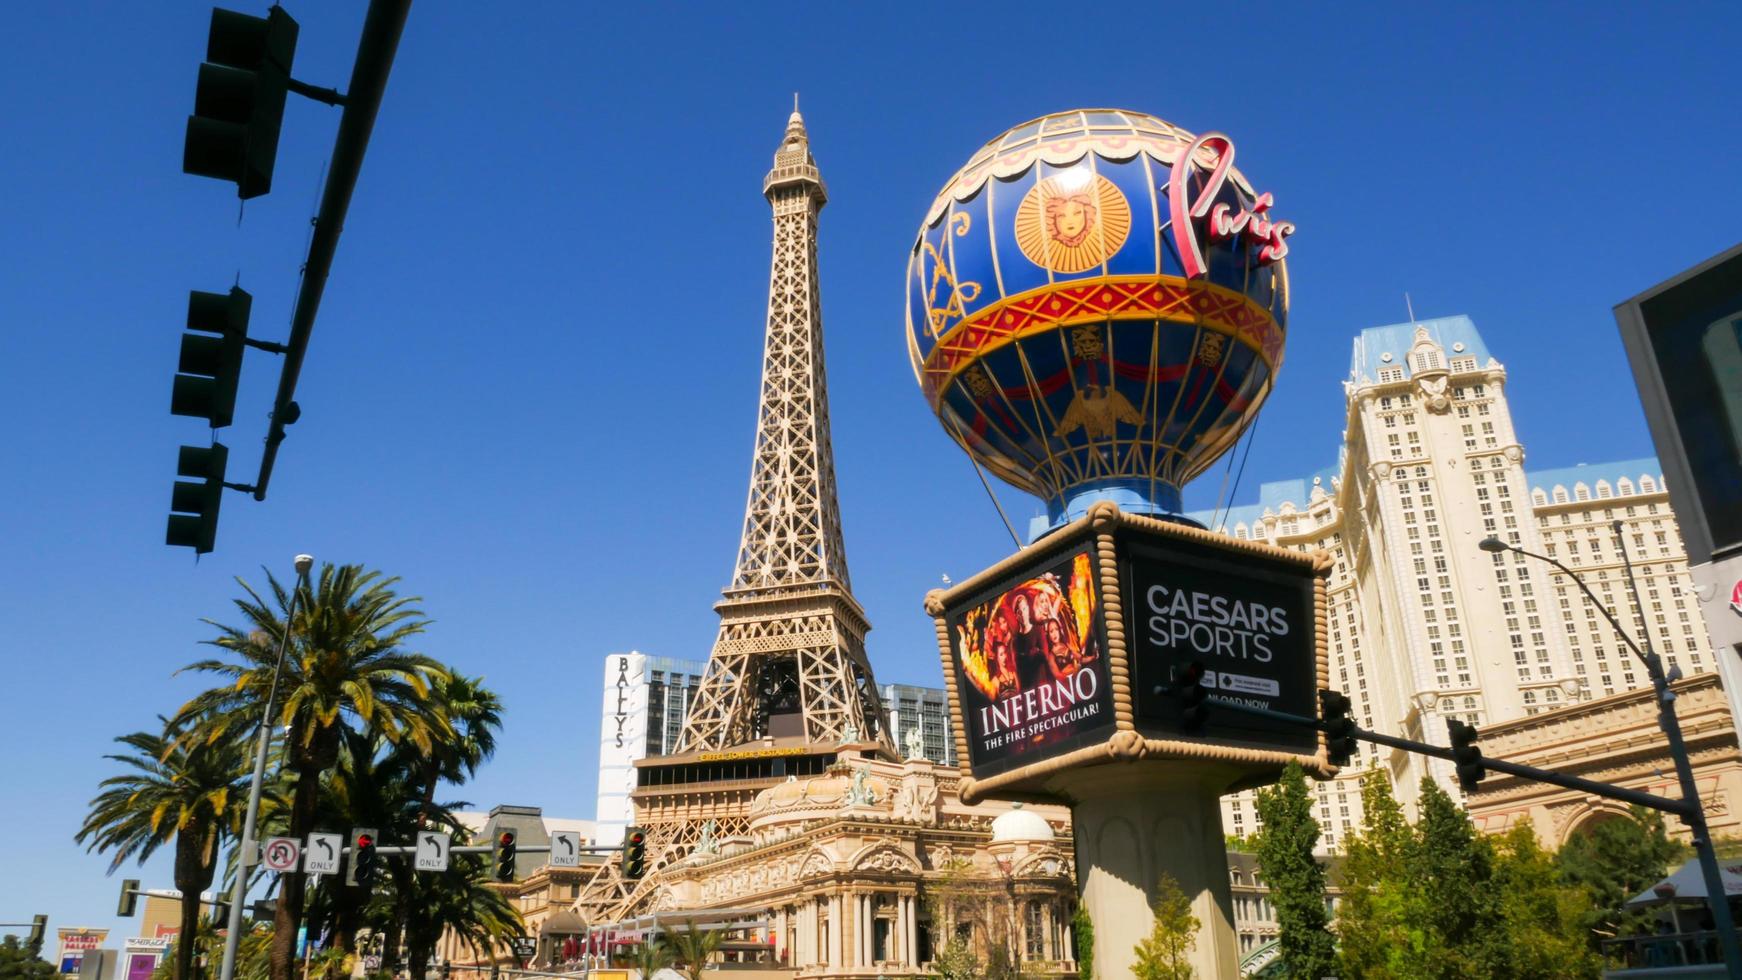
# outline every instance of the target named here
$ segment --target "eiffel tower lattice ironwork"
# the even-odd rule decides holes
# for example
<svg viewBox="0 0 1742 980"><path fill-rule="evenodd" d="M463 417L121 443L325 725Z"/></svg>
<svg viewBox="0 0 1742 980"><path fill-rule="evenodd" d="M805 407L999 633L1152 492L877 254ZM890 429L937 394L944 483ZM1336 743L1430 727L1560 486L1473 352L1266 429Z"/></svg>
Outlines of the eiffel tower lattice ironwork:
<svg viewBox="0 0 1742 980"><path fill-rule="evenodd" d="M722 619L720 632L686 720L680 751L720 750L770 735L797 735L810 744L834 744L853 737L888 743L878 692L863 647L869 623L851 591L844 551L832 453L817 271L817 222L827 195L796 108L763 186L773 212L774 238L758 425L743 531L732 582L716 607Z"/></svg>
<svg viewBox="0 0 1742 980"><path fill-rule="evenodd" d="M716 607L721 616L721 629L687 717L677 758L729 748L782 732L783 724L819 754L832 755L843 742L885 751L894 759L878 691L863 646L870 623L850 591L832 460L817 278L816 227L827 194L811 153L803 119L795 109L763 187L773 211L774 241L758 426L746 514L733 578ZM637 824L647 833L648 874L637 882L623 878L618 861L606 860L582 888L572 907L591 923L617 922L657 906L664 870L690 857L709 821L722 839L749 834L749 809L761 787L756 780L719 786L698 783L680 793L661 793L635 802Z"/></svg>

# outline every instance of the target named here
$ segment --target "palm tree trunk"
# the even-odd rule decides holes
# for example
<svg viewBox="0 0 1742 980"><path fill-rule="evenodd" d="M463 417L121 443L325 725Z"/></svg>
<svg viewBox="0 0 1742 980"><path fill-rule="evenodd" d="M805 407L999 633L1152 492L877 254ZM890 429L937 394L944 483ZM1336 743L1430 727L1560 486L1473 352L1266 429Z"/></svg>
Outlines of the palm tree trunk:
<svg viewBox="0 0 1742 980"><path fill-rule="evenodd" d="M300 925L305 891L305 879L299 872L282 876L275 918L270 957L271 980L293 980L296 968L295 953L297 933ZM293 797L288 835L303 840L313 827L319 798L320 767L299 766Z"/></svg>
<svg viewBox="0 0 1742 980"><path fill-rule="evenodd" d="M194 827L178 833L175 846L173 879L176 887L182 894L179 912L179 929L173 980L192 980L201 910L199 898L200 892L211 883L215 865L207 865L202 860L205 850L197 838L205 836Z"/></svg>

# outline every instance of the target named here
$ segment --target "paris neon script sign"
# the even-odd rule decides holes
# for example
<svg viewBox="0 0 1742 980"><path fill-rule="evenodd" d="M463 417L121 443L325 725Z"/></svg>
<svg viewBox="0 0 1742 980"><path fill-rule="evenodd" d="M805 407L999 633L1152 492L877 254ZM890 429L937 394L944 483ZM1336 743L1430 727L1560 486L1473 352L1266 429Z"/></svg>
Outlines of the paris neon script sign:
<svg viewBox="0 0 1742 980"><path fill-rule="evenodd" d="M1250 208L1235 211L1228 203L1215 201L1226 181L1236 153L1231 138L1216 131L1197 136L1184 150L1172 168L1169 179L1170 225L1187 279L1201 278L1209 271L1203 255L1203 237L1214 243L1244 232L1259 246L1258 260L1263 264L1273 263L1288 255L1286 239L1296 228L1292 222L1273 220L1268 213L1274 202L1271 192L1259 193ZM1209 172L1197 197L1190 196L1189 177L1203 168ZM1198 159L1200 149L1216 152L1215 164L1205 168Z"/></svg>

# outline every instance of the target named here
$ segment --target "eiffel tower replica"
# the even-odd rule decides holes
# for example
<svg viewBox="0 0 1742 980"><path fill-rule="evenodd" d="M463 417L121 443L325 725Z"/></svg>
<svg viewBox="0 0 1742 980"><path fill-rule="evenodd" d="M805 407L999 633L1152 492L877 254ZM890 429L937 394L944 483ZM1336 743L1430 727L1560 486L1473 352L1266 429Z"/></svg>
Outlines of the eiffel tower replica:
<svg viewBox="0 0 1742 980"><path fill-rule="evenodd" d="M713 846L715 841L748 833L748 809L758 792L792 776L816 775L847 757L897 759L863 641L870 623L851 591L844 550L831 445L817 270L817 224L827 191L812 156L803 119L795 107L763 188L773 212L774 238L758 423L745 518L732 581L716 606L722 623L705 672L692 700L677 755L640 760L634 803L637 821L647 835L648 874L638 882L623 880L616 862L608 860L574 905L591 924L611 923L655 909L660 869Z"/></svg>

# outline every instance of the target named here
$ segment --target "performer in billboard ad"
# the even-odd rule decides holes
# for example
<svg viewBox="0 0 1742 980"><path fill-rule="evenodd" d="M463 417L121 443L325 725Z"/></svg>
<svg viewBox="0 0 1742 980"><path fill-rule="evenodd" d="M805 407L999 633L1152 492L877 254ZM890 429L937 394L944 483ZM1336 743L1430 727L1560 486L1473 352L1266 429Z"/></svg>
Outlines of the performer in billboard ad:
<svg viewBox="0 0 1742 980"><path fill-rule="evenodd" d="M1086 549L1008 587L950 617L972 765L976 773L991 774L1036 761L1090 740L1087 736L1112 726L1111 693L1106 670L1091 552Z"/></svg>

